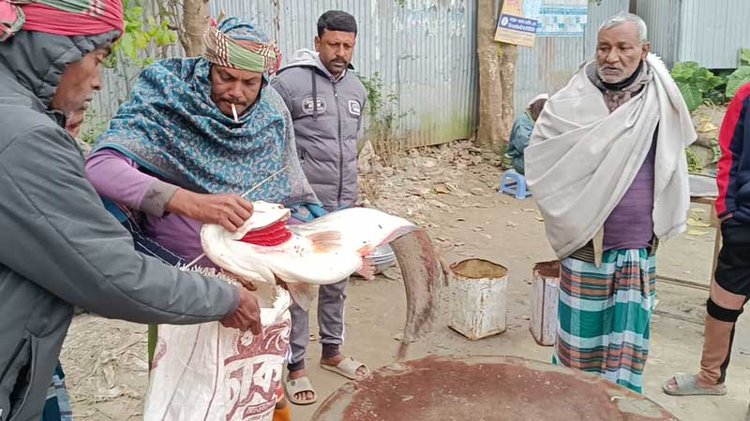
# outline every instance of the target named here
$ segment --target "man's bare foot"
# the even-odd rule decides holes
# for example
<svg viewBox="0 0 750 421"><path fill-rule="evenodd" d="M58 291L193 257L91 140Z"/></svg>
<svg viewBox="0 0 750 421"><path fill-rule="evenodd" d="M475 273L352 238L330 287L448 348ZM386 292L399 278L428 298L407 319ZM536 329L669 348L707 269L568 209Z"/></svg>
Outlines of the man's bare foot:
<svg viewBox="0 0 750 421"><path fill-rule="evenodd" d="M339 354L334 357L330 358L321 358L321 364L334 367L339 365L345 358L342 354ZM368 374L367 368L363 365L357 368L356 373L357 377L362 377Z"/></svg>
<svg viewBox="0 0 750 421"><path fill-rule="evenodd" d="M315 399L315 391L302 391L294 395L294 399L298 401L310 401ZM290 371L288 374L288 379L293 380L301 378L306 376L306 373L305 369L294 371Z"/></svg>

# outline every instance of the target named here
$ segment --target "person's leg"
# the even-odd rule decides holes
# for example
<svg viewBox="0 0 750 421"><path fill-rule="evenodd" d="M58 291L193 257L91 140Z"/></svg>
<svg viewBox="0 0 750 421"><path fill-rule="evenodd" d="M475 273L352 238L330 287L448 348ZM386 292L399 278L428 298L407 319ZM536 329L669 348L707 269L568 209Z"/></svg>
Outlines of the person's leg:
<svg viewBox="0 0 750 421"><path fill-rule="evenodd" d="M290 352L289 361L287 365L289 380L296 380L307 376L305 369L305 363L309 341L309 312L303 309L294 302L290 307L291 319L292 323L290 335ZM298 403L301 401L314 401L316 398L315 391L310 389L297 392L293 396L289 396L293 402Z"/></svg>
<svg viewBox="0 0 750 421"><path fill-rule="evenodd" d="M636 391L640 391L642 370L648 353L649 325L654 293L654 260L645 249L635 250L616 250L605 252L602 257L602 264L598 267L594 264L570 258L563 260L560 280L558 314L558 333L555 348L554 362L575 369L599 374L617 383Z"/></svg>
<svg viewBox="0 0 750 421"><path fill-rule="evenodd" d="M329 360L340 355L339 347L343 344L344 326L344 313L346 294L346 289L349 279L344 280L334 284L320 286L319 292L318 313L319 335L320 333L322 348L322 355L324 360Z"/></svg>
<svg viewBox="0 0 750 421"><path fill-rule="evenodd" d="M736 322L741 314L750 294L750 225L741 224L731 219L722 223L722 246L719 256L707 303L707 311L704 330L704 341L700 371L696 376L677 375L673 377L663 385L664 392L673 395L696 395L707 394L714 395L726 393L725 382L731 355Z"/></svg>
<svg viewBox="0 0 750 421"><path fill-rule="evenodd" d="M642 393L642 376L649 352L650 324L655 297L655 284L656 262L655 257L649 255L648 249L632 249L630 250L618 250L613 279L612 299L614 303L610 314L605 320L606 328L609 332L607 341L606 378L620 385L639 393Z"/></svg>
<svg viewBox="0 0 750 421"><path fill-rule="evenodd" d="M731 219L722 223L722 248L719 255L715 276L711 285L710 296L707 302L707 313L705 327L703 352L701 362L701 370L696 380L696 384L701 387L714 387L724 383L730 359L736 323L750 294L750 225L741 224Z"/></svg>
<svg viewBox="0 0 750 421"><path fill-rule="evenodd" d="M609 260L611 253L605 253L601 267L578 259L568 258L562 260L559 290L558 317L558 327L553 362L571 368L603 375L606 367L606 348L603 340L610 332L602 330L605 325L604 321L612 304L611 300L613 263Z"/></svg>
<svg viewBox="0 0 750 421"><path fill-rule="evenodd" d="M710 297L707 303L707 313L705 321L703 351L701 361L701 369L696 379L697 387L708 388L724 384L730 360L735 331L735 325L742 312L746 297L728 292L715 282L712 286Z"/></svg>
<svg viewBox="0 0 750 421"><path fill-rule="evenodd" d="M344 314L346 295L346 289L349 278L334 284L320 286L319 292L318 315L319 332L321 337L322 351L321 365L325 366L334 367L339 366L345 359L339 349L343 342L344 336ZM355 372L355 376L363 376L367 374L367 367L362 364L357 364L358 366L354 368Z"/></svg>

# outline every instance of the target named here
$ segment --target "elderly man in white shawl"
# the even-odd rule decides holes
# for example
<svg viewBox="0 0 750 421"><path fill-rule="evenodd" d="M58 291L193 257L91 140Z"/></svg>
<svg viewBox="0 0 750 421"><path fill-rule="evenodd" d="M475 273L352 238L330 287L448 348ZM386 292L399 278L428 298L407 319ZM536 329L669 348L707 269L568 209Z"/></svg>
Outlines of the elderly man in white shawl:
<svg viewBox="0 0 750 421"><path fill-rule="evenodd" d="M642 373L649 351L649 328L655 294L655 253L658 242L684 231L689 207L689 193L685 149L696 137L689 113L680 92L661 60L651 54L645 22L636 15L621 13L607 20L599 30L596 59L584 65L566 86L548 101L536 124L526 155L526 176L545 220L547 236L552 247L562 261L557 342L553 359L564 366L601 374L612 381L638 392L642 390Z"/></svg>

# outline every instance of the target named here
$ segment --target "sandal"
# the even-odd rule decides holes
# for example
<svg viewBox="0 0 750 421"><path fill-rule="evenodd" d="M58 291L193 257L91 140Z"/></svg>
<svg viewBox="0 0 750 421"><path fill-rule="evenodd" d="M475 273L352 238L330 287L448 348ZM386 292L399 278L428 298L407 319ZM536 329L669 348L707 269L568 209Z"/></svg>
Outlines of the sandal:
<svg viewBox="0 0 750 421"><path fill-rule="evenodd" d="M365 364L350 357L348 357L343 359L340 363L335 366L323 364L321 361L320 367L324 369L338 374L352 380L358 380L365 377L371 373ZM357 375L357 371L361 368L365 368L366 373L361 376Z"/></svg>
<svg viewBox="0 0 750 421"><path fill-rule="evenodd" d="M309 405L317 402L317 395L308 377L304 376L297 379L288 379L284 382L286 397L292 403L298 405ZM313 398L308 400L296 398L296 395L305 392L310 392L313 394Z"/></svg>
<svg viewBox="0 0 750 421"><path fill-rule="evenodd" d="M712 396L721 396L726 394L727 390L726 386L722 384L717 386L716 388L704 388L700 387L696 384L694 375L684 374L677 374L663 384L662 389L667 395L674 396L697 396L701 395ZM676 384L676 386L669 384L673 379Z"/></svg>

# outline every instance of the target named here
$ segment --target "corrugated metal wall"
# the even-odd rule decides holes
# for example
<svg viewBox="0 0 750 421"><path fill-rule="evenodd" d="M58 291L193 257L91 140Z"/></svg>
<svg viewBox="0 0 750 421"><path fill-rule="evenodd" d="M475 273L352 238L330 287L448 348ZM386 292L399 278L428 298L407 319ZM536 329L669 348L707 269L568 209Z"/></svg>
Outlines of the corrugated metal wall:
<svg viewBox="0 0 750 421"><path fill-rule="evenodd" d="M403 8L394 0L257 0L211 0L212 14L217 17L220 12L249 18L278 42L284 56L289 58L297 48L312 48L318 15L329 9L347 10L357 18L360 26L360 35L354 61L357 71L366 77L372 77L377 73L384 83L385 94L394 93L399 99L393 106L393 113L398 116L395 132L405 147L435 144L473 136L477 121L478 87L475 34L476 26L476 0L406 0ZM588 23L583 37L537 37L535 49L519 48L514 101L516 114L520 113L533 96L542 92L553 93L563 87L582 62L594 52L598 27L608 17L629 8L629 0L603 0L600 5L590 4L588 8ZM128 85L136 73L134 69L105 74L105 91L94 104L100 116L94 124L106 123L128 91ZM695 0L639 0L639 11L661 15L671 13L665 5ZM673 13L668 25L649 25L653 40L665 45L676 29ZM553 5L560 2L555 0L542 0L543 5Z"/></svg>
<svg viewBox="0 0 750 421"><path fill-rule="evenodd" d="M682 0L682 8L680 16L679 46L678 61L695 61L708 68L736 68L738 64L738 57L740 48L750 48L750 0Z"/></svg>
<svg viewBox="0 0 750 421"><path fill-rule="evenodd" d="M395 94L398 99L391 111L397 116L396 133L405 147L429 145L470 137L475 129L477 114L477 72L475 36L476 24L475 0L407 0L402 8L394 0L317 0L285 0L249 2L244 0L215 0L210 3L215 16L220 10L228 14L248 17L258 24L266 33L274 35L284 56L289 59L298 48L313 48L318 17L327 10L336 9L351 12L358 21L360 34L353 64L360 74L369 78L377 74L384 84L384 94Z"/></svg>
<svg viewBox="0 0 750 421"><path fill-rule="evenodd" d="M695 61L707 68L720 69L737 67L739 49L750 47L750 26L747 21L750 16L750 1L746 0L638 0L638 12L644 19L649 27L654 51L663 57L666 63L670 66L679 61Z"/></svg>
<svg viewBox="0 0 750 421"><path fill-rule="evenodd" d="M588 9L588 23L583 37L537 37L534 48L519 48L519 57L517 67L514 106L517 115L523 112L529 100L538 94L544 92L552 94L566 85L570 78L584 61L594 53L598 28L605 19L619 12L628 10L630 0L602 0L601 5L589 4ZM560 3L555 0L544 0L543 5Z"/></svg>
<svg viewBox="0 0 750 421"><path fill-rule="evenodd" d="M649 33L648 37L652 45L652 52L661 57L670 68L677 61L679 46L683 40L679 37L680 25L680 21L679 17L681 8L680 5L682 0L660 0L656 1L640 0L637 6L637 14L643 18L647 24ZM663 17L669 17L667 20Z"/></svg>
<svg viewBox="0 0 750 421"><path fill-rule="evenodd" d="M547 93L552 94L566 85L569 80L584 58L583 38L561 37L537 37L534 48L520 48L516 70L516 84L514 98L514 112L519 116L525 109L529 100L540 93Z"/></svg>
<svg viewBox="0 0 750 421"><path fill-rule="evenodd" d="M597 40L598 30L602 23L608 18L616 14L624 11L628 11L630 0L603 0L600 5L590 3L588 9L589 14L588 21L588 25L585 32L584 43L585 58L592 57L595 53Z"/></svg>
<svg viewBox="0 0 750 421"><path fill-rule="evenodd" d="M377 74L384 84L383 95L394 94L399 98L393 105L393 114L400 117L395 120L396 135L404 147L422 146L471 137L476 129L478 88L475 34L476 28L476 0L406 0L403 8L393 0L314 0L211 0L212 16L218 16L222 11L227 15L241 16L249 19L277 41L284 56L289 59L298 48L313 48L317 19L325 10L336 9L348 11L357 18L360 34L353 64L360 74L369 78ZM100 122L104 122L115 113L117 106L128 90L128 80L122 76L123 71L105 73L105 90L95 104L95 108L101 115ZM129 77L135 72L125 70Z"/></svg>

